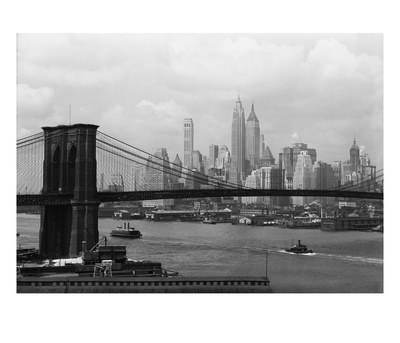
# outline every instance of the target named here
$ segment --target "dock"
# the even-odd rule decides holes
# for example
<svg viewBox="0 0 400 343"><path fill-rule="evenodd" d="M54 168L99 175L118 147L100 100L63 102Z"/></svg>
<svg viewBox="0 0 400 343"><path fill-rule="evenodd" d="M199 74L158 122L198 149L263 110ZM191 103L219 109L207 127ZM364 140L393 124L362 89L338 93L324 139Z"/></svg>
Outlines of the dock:
<svg viewBox="0 0 400 343"><path fill-rule="evenodd" d="M268 277L91 277L69 276L52 276L50 277L21 277L17 278L17 293L273 293Z"/></svg>

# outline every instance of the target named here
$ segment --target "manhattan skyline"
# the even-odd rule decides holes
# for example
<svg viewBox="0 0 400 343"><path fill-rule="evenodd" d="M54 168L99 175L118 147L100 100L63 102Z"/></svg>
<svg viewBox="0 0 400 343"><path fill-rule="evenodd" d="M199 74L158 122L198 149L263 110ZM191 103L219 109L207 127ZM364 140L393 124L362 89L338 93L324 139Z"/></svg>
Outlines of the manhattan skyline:
<svg viewBox="0 0 400 343"><path fill-rule="evenodd" d="M330 163L336 160L345 160L354 138L359 146L366 151L379 170L383 165L383 34L19 34L17 44L18 94L17 138L42 131L40 126L80 123L92 123L100 126L99 130L153 154L159 148L166 148L170 157L178 154L183 160L182 125L184 118L192 118L194 123L194 149L207 156L210 144L227 145L232 152L230 127L233 107L239 93L247 120L253 103L260 123L260 130L275 159L283 147L302 142L318 150L318 159Z"/></svg>

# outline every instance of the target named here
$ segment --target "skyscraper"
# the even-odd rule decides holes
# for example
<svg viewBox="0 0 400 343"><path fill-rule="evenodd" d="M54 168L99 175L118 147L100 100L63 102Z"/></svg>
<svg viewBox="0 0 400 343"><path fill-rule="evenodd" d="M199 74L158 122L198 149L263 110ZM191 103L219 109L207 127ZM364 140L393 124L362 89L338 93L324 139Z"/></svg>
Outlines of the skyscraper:
<svg viewBox="0 0 400 343"><path fill-rule="evenodd" d="M223 145L219 150L218 160L217 164L217 168L222 169L224 169L225 168L229 158L230 158L230 153L226 145Z"/></svg>
<svg viewBox="0 0 400 343"><path fill-rule="evenodd" d="M275 164L275 159L272 154L269 147L267 146L264 150L263 154L260 161L260 165L263 167L266 166L264 167L270 166Z"/></svg>
<svg viewBox="0 0 400 343"><path fill-rule="evenodd" d="M245 172L245 123L244 110L239 96L236 102L233 113L232 126L232 135L231 139L232 145L231 161L230 170L230 174L229 178L230 182L236 183L242 186L242 180L244 180Z"/></svg>
<svg viewBox="0 0 400 343"><path fill-rule="evenodd" d="M191 169L193 163L192 156L194 145L194 127L193 120L190 118L185 118L184 121L184 159L183 166L186 168Z"/></svg>
<svg viewBox="0 0 400 343"><path fill-rule="evenodd" d="M321 161L316 161L313 166L313 173L311 185L311 189L329 189L335 186L334 181L334 171L331 165ZM324 205L331 201L334 201L334 199L325 197L320 197L321 204Z"/></svg>
<svg viewBox="0 0 400 343"><path fill-rule="evenodd" d="M356 142L355 138L352 146L350 149L350 158L351 172L357 172L360 164L360 150L356 143Z"/></svg>
<svg viewBox="0 0 400 343"><path fill-rule="evenodd" d="M248 159L250 163L250 168L254 168L260 164L260 130L259 121L255 113L254 108L254 104L252 104L252 108L248 118L246 122L246 138L245 155L246 159Z"/></svg>
<svg viewBox="0 0 400 343"><path fill-rule="evenodd" d="M171 189L171 185L169 176L170 174L170 166L169 157L166 148L158 148L154 154L154 156L148 156L145 174L145 190L167 190ZM174 199L161 199L159 200L147 200L143 202L147 206L169 206L174 204Z"/></svg>
<svg viewBox="0 0 400 343"><path fill-rule="evenodd" d="M146 183L147 190L166 190L170 189L169 185L170 183L169 176L170 172L169 171L170 167L169 158L166 148L158 148L154 154L154 156L149 156L147 161L146 180L145 185Z"/></svg>
<svg viewBox="0 0 400 343"><path fill-rule="evenodd" d="M217 145L212 144L209 148L209 169L212 168L217 168L217 162L219 150L219 146Z"/></svg>
<svg viewBox="0 0 400 343"><path fill-rule="evenodd" d="M177 154L171 166L171 168L174 174L170 176L171 185L173 189L177 189L181 186L180 185L178 181L181 176L182 170L182 163L180 159L178 154Z"/></svg>
<svg viewBox="0 0 400 343"><path fill-rule="evenodd" d="M293 177L293 189L311 189L311 182L313 171L313 164L310 156L307 151L301 151L297 158L295 169ZM308 203L307 197L293 197L293 204L303 206Z"/></svg>
<svg viewBox="0 0 400 343"><path fill-rule="evenodd" d="M265 148L265 139L264 134L260 134L260 159L262 158Z"/></svg>
<svg viewBox="0 0 400 343"><path fill-rule="evenodd" d="M307 144L301 143L294 143L292 148L288 147L283 148L283 167L286 171L286 180L288 184L292 183L296 165L297 159L301 152L302 151L307 151L307 155L309 155L311 159L312 164L316 162L317 156L316 149L312 149L308 148Z"/></svg>

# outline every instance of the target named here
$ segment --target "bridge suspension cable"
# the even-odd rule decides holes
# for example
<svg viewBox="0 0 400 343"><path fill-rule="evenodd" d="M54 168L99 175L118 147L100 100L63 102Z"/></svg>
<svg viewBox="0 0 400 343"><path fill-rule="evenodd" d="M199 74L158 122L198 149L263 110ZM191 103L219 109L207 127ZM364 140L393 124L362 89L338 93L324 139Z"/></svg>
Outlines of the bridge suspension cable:
<svg viewBox="0 0 400 343"><path fill-rule="evenodd" d="M142 168L142 171L146 169L149 174L152 170L156 172L163 172L173 177L182 178L194 182L202 182L206 183L210 186L222 188L239 188L237 184L226 182L211 176L207 176L197 171L193 171L189 169L165 160L161 157L151 154L130 145L101 132L98 132L97 147L101 156L98 160L102 166L109 165L114 165L114 171L125 169L121 165L129 161L135 168ZM160 183L154 183L152 184L146 183L149 179L145 172L140 172L136 174L137 179L142 185L146 185L146 190L160 190ZM100 180L102 179L101 174L107 172L104 167L100 167ZM104 151L115 157L105 157ZM118 161L119 158L126 162ZM107 174L113 174L109 170ZM103 159L108 159L107 163ZM109 163L112 158L113 162Z"/></svg>
<svg viewBox="0 0 400 343"><path fill-rule="evenodd" d="M381 169L379 170L373 174L369 174L365 175L357 180L353 181L351 181L347 184L346 184L328 189L331 190L339 190L348 191L353 190L355 191L360 190L360 191L368 187L372 187L376 185L381 186L383 186L383 181L384 171L385 170Z"/></svg>
<svg viewBox="0 0 400 343"><path fill-rule="evenodd" d="M44 133L38 133L17 140L17 194L38 194L42 189L44 149Z"/></svg>
<svg viewBox="0 0 400 343"><path fill-rule="evenodd" d="M164 159L157 155L148 153L97 130L96 146L97 174L98 191L116 191L120 192L133 191L149 191L172 190L179 186L179 182L171 183L171 181L180 179L203 184L209 188L220 189L251 189L251 187L242 187L234 183L200 173ZM17 194L39 194L43 186L43 169L45 137L43 131L17 140ZM366 189L373 192L382 191L383 185L383 168L340 186L334 187L327 190L352 191L362 191ZM53 135L59 135L59 132L54 132ZM50 133L46 138L51 137Z"/></svg>

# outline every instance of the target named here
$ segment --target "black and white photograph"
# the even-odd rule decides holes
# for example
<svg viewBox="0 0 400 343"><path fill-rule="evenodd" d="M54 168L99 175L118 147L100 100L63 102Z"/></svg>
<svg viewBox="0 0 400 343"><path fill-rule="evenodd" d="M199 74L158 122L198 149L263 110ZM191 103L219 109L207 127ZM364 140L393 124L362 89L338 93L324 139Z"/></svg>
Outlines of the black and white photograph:
<svg viewBox="0 0 400 343"><path fill-rule="evenodd" d="M351 322L389 325L382 313L392 291L389 266L394 262L387 254L396 238L390 237L397 224L383 214L393 215L393 202L384 195L384 157L389 144L386 128L388 113L395 113L386 106L387 46L389 39L383 24L367 29L366 25L304 28L233 25L220 29L191 28L185 15L180 18L187 26L178 31L171 16L168 27L127 28L118 20L114 27L73 28L73 23L57 26L54 17L45 17L54 27L20 25L10 36L15 70L9 67L14 84L14 120L7 124L16 134L6 142L15 142L11 193L16 195L16 205L6 213L14 220L7 226L16 242L16 259L8 266L16 275L11 293L20 311L40 309L40 325L55 326L59 315L60 327L89 319L87 331L104 330L103 341L126 338L123 332L113 333L118 323L131 330L138 319L139 341L149 341L142 331L162 323L158 331L173 341L254 341L262 338L263 323L271 319L271 340L275 342L307 332L303 338L336 341L346 331L350 342L358 335ZM361 334L364 341L376 341L378 328ZM194 334L195 321L215 337ZM344 321L342 329L325 339L330 324L337 326ZM242 317L245 326L234 335ZM312 319L323 333L312 330ZM257 328L249 337L245 327ZM215 21L220 9L209 15ZM255 19L263 16L254 7ZM163 11L155 11L155 23ZM132 19L140 16L140 5ZM80 23L84 12L77 14Z"/></svg>
<svg viewBox="0 0 400 343"><path fill-rule="evenodd" d="M383 51L383 34L17 34L18 79L17 92L17 228L18 292L182 292L383 293Z"/></svg>

